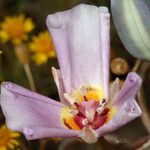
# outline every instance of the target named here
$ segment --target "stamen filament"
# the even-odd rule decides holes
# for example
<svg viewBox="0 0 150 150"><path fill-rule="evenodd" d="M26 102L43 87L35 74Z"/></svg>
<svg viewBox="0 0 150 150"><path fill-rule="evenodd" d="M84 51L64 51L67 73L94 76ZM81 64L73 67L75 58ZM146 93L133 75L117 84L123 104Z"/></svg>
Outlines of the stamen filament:
<svg viewBox="0 0 150 150"><path fill-rule="evenodd" d="M74 105L75 101L76 100L69 95L70 94L64 93L64 97L66 100L70 105Z"/></svg>

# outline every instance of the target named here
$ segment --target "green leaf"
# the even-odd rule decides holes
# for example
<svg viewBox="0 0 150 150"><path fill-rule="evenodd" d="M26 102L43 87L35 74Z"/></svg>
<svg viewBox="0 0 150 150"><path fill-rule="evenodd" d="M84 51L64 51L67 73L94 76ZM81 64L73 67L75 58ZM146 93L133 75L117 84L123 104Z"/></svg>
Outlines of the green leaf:
<svg viewBox="0 0 150 150"><path fill-rule="evenodd" d="M122 42L128 51L134 56L138 58L150 60L150 0L111 0L111 7L113 18L114 23L117 31Z"/></svg>

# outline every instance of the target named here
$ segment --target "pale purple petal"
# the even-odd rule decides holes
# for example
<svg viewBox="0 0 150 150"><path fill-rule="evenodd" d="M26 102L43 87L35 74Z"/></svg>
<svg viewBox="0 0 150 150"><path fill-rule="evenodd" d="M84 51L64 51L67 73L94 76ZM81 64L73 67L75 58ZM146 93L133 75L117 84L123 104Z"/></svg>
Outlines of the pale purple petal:
<svg viewBox="0 0 150 150"><path fill-rule="evenodd" d="M141 85L142 81L141 77L136 73L134 72L130 72L127 76L127 77L123 86L119 92L117 96L113 102L113 104L122 103L125 101L130 100L135 98L135 96Z"/></svg>
<svg viewBox="0 0 150 150"><path fill-rule="evenodd" d="M97 130L97 134L98 133L101 135L106 134L104 133L110 132L118 128L132 120L141 115L141 110L138 105L134 98L135 98L136 93L140 86L142 81L138 74L134 73L136 72L132 72L130 73L129 73L125 82L122 88L119 92L115 99L112 101L112 105L113 105L116 107L117 111L113 118L112 118L108 124L103 126Z"/></svg>
<svg viewBox="0 0 150 150"><path fill-rule="evenodd" d="M104 83L103 87L107 97L108 99L109 85L108 87L109 83L109 72L110 56L110 14L109 14L107 9L105 7L101 7L99 8L100 14L100 21L101 37L101 44L102 66L103 72L102 70L103 74L103 85Z"/></svg>
<svg viewBox="0 0 150 150"><path fill-rule="evenodd" d="M68 11L64 11L64 12L57 13L54 15L49 15L47 18L47 25L49 30L55 47L58 60L60 68L60 73L62 78L63 84L64 82L65 93L67 92L69 93L71 89L71 85L70 70L70 61L69 54L68 39L66 23L68 19L68 15L69 15Z"/></svg>
<svg viewBox="0 0 150 150"><path fill-rule="evenodd" d="M68 137L70 132L72 137L72 132L71 132L67 129L65 130L60 120L60 112L62 108L64 105L46 97L30 91L12 83L6 82L1 85L1 102L2 110L6 118L6 123L9 128L15 130L22 132L26 129L30 128L33 129L33 134L35 138L40 138L41 136L52 137L53 137L54 133L49 132L46 134L45 130L52 128L58 129L60 134L61 132L63 137L65 137L64 131L67 133L68 130ZM30 133L32 133L31 131L30 131L29 129ZM39 127L39 130L35 130L38 129ZM39 137L37 136L40 135Z"/></svg>
<svg viewBox="0 0 150 150"><path fill-rule="evenodd" d="M117 112L113 118L108 122L109 123L105 125L96 130L97 133L101 136L109 132L113 131L118 128L124 125L130 121L131 121L137 117L139 117L141 114L141 110L138 105L134 99L133 99L123 102L116 106L117 108Z"/></svg>
<svg viewBox="0 0 150 150"><path fill-rule="evenodd" d="M54 100L51 100L47 97L31 91L20 86L16 84L9 82L5 82L1 84L1 86L3 93L7 92L9 92L5 94L11 94L11 93L17 96L17 95L21 95L27 97L28 97L42 101L47 102L45 103L49 103L55 105L64 106L64 105Z"/></svg>
<svg viewBox="0 0 150 150"><path fill-rule="evenodd" d="M36 127L32 128L24 128L24 132L23 132L28 140L35 139L50 138L50 137L55 138L74 138L78 136L79 132L80 131L75 130L55 128L49 128Z"/></svg>
<svg viewBox="0 0 150 150"><path fill-rule="evenodd" d="M108 94L108 84L109 74L108 70L109 66L109 25L109 16L108 9L104 7L100 8L94 6L82 4L77 6L70 10L66 12L62 12L51 15L48 16L47 21L48 27L53 39L57 53L58 59L60 66L61 73L64 80L68 81L64 82L67 91L65 91L69 93L71 92L69 88L72 90L79 88L83 86L89 86L91 85L96 86L100 86L104 89L106 97ZM70 88L69 86L70 83Z"/></svg>

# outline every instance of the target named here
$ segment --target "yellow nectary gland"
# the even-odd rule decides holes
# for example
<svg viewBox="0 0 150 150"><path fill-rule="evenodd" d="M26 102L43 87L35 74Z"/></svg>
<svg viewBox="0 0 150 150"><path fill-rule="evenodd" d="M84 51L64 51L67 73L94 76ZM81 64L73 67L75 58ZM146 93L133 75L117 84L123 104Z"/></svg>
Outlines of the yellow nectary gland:
<svg viewBox="0 0 150 150"><path fill-rule="evenodd" d="M68 118L64 119L64 124L70 129L77 130L81 130L81 129L74 120L75 119L71 116L72 117L66 117Z"/></svg>
<svg viewBox="0 0 150 150"><path fill-rule="evenodd" d="M63 123L64 127L66 127L70 129L76 130L80 130L80 129L73 119L74 116L69 112L73 109L67 106L65 107L61 110L61 113L60 118L62 125Z"/></svg>
<svg viewBox="0 0 150 150"><path fill-rule="evenodd" d="M80 102L84 101L84 96L82 95L85 95L88 101L92 100L99 101L105 97L104 94L103 90L102 89L102 88L97 87L99 88L93 87L85 87L81 88L81 89L74 92L72 96L78 101L76 102Z"/></svg>
<svg viewBox="0 0 150 150"><path fill-rule="evenodd" d="M110 111L109 111L107 119L105 123L106 124L113 118L117 111L116 107L111 107Z"/></svg>

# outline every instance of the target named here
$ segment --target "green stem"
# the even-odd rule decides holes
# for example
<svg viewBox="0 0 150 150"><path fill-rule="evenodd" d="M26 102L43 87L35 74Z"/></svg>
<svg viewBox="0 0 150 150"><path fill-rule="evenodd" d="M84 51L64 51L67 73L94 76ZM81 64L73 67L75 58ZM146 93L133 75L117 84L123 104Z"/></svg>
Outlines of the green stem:
<svg viewBox="0 0 150 150"><path fill-rule="evenodd" d="M23 64L24 69L27 76L30 87L32 91L36 91L34 80L32 75L29 63L25 63L27 64Z"/></svg>
<svg viewBox="0 0 150 150"><path fill-rule="evenodd" d="M40 145L39 150L45 150L46 148L47 140L41 139L40 141Z"/></svg>
<svg viewBox="0 0 150 150"><path fill-rule="evenodd" d="M142 120L145 127L150 134L150 123L149 125L150 121L150 114L146 105L143 92L142 88L141 88L137 95L137 99L140 106L142 110Z"/></svg>
<svg viewBox="0 0 150 150"><path fill-rule="evenodd" d="M149 126L150 118L150 113L147 105L146 104L146 100L144 94L144 88L143 85L137 95L137 99L141 109L142 109L142 121L145 127L150 134L150 124ZM150 63L149 62L146 62L142 63L142 64L139 71L141 77L144 81L145 76L147 72L150 67Z"/></svg>
<svg viewBox="0 0 150 150"><path fill-rule="evenodd" d="M138 69L141 63L141 60L139 59L137 59L133 68L132 67L132 71L137 72Z"/></svg>

